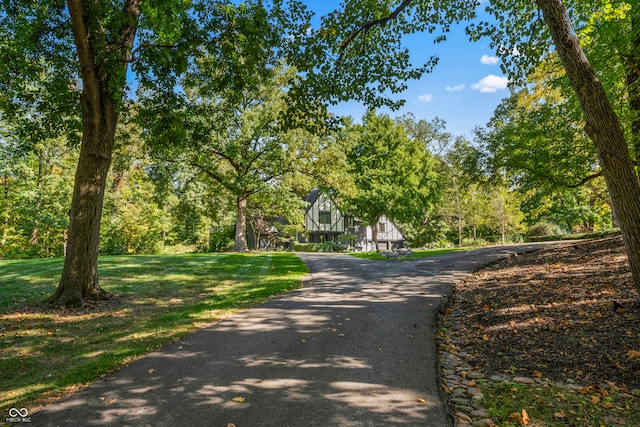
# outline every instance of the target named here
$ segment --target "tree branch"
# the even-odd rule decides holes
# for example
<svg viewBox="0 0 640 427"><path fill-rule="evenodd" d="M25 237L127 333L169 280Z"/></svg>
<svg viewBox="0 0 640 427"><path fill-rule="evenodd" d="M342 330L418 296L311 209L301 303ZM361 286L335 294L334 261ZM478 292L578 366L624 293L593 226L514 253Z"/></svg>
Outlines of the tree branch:
<svg viewBox="0 0 640 427"><path fill-rule="evenodd" d="M85 17L82 0L68 0L67 3L71 21L82 78L85 93L90 93L95 96L99 94L99 89L97 85L96 71L95 66L94 59L91 48L87 23Z"/></svg>
<svg viewBox="0 0 640 427"><path fill-rule="evenodd" d="M357 36L361 33L366 34L372 28L378 26L383 27L390 21L394 19L405 9L409 6L412 0L403 0L401 4L390 14L385 17L363 23L353 32L339 44L340 52L341 52L336 62L338 66L343 62L347 50Z"/></svg>
<svg viewBox="0 0 640 427"><path fill-rule="evenodd" d="M140 0L126 0L124 7L124 13L125 17L121 30L120 28L119 41L120 49L123 55L124 66L126 70L133 55L132 50L138 25L140 14L140 10L139 6Z"/></svg>
<svg viewBox="0 0 640 427"><path fill-rule="evenodd" d="M577 188L589 182L604 175L602 170L598 172L592 175L587 176L580 181L576 184L566 186L569 188Z"/></svg>
<svg viewBox="0 0 640 427"><path fill-rule="evenodd" d="M171 49L178 49L188 44L186 40L185 42L170 44L164 44L144 43L135 48L136 49L131 50L131 54L129 58L125 59L125 63L130 63L135 62L136 58L136 54L142 50L148 48Z"/></svg>

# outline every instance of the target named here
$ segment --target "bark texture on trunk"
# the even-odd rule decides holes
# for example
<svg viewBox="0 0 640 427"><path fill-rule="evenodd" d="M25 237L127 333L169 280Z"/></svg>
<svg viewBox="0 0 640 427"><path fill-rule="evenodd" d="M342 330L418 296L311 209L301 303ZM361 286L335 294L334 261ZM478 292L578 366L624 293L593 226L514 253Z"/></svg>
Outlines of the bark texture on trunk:
<svg viewBox="0 0 640 427"><path fill-rule="evenodd" d="M631 125L633 155L633 159L636 163L636 173L640 172L640 73L640 54L634 51L622 59L626 61L625 73L628 97L629 107L634 115ZM633 14L631 25L632 39L632 45L635 47L640 46L640 18L637 14Z"/></svg>
<svg viewBox="0 0 640 427"><path fill-rule="evenodd" d="M81 97L83 132L81 148L75 178L70 217L70 224L63 272L58 288L48 302L54 305L68 307L80 307L85 300L105 299L111 297L98 284L98 254L100 235L100 228L106 180L111 161L117 121L117 109L124 87L124 74L117 73L117 66L125 73L133 44L139 15L138 0L125 1L124 12L127 17L120 30L119 43L110 47L118 50L120 54L116 64L106 64L97 58L92 46L92 39L100 35L92 34L89 29L103 18L94 16L96 12L89 3L81 0L68 0L68 6L82 78L82 92ZM114 91L114 83L120 90Z"/></svg>
<svg viewBox="0 0 640 427"><path fill-rule="evenodd" d="M602 85L585 55L576 36L562 0L537 0L549 28L557 50L568 76L581 104L586 120L585 130L594 143L619 222L624 240L635 285L640 293L640 184L635 173L622 128Z"/></svg>
<svg viewBox="0 0 640 427"><path fill-rule="evenodd" d="M247 199L245 196L239 196L237 200L237 212L235 233L235 237L234 246L233 250L237 252L245 252L248 250L246 240L246 221Z"/></svg>
<svg viewBox="0 0 640 427"><path fill-rule="evenodd" d="M81 306L84 300L106 299L110 296L99 286L97 269L101 218L106 178L110 165L115 131L116 117L114 100L106 98L94 106L83 94L82 100L84 127L82 143L78 165L76 172L70 217L70 223L66 257L60 284L51 301L56 305L71 307Z"/></svg>

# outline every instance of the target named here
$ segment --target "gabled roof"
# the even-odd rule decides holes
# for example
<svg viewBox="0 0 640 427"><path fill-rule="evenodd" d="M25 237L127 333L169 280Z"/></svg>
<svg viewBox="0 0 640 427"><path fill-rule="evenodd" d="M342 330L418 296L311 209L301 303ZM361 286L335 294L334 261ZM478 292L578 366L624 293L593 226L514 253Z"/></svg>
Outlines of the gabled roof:
<svg viewBox="0 0 640 427"><path fill-rule="evenodd" d="M308 211L311 207L317 200L321 194L321 190L317 188L314 188L303 200L310 204L306 207L305 211Z"/></svg>

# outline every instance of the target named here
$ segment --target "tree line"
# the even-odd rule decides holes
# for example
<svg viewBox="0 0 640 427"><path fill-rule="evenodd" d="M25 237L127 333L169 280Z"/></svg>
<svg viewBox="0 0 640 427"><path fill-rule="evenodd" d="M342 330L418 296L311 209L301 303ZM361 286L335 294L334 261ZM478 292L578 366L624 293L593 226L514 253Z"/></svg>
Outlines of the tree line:
<svg viewBox="0 0 640 427"><path fill-rule="evenodd" d="M358 100L372 107L398 107L403 101L385 95L401 93L408 80L418 78L438 64L436 56L414 66L400 36L417 32L432 42L444 42L453 24L474 19L478 3L467 0L450 0L433 4L407 0L400 2L348 1L318 21L302 2L291 0L233 2L206 0L153 4L140 0L3 2L0 11L0 71L3 167L3 248L17 235L22 245L46 246L62 236L65 264L57 293L50 299L54 305L77 306L85 299L109 298L98 283L98 254L101 246L130 251L158 245L145 239L176 243L186 230L175 229L179 211L186 217L205 210L222 229L234 212L234 249L243 251L248 211L281 206L299 212L299 195L311 177L319 180L373 222L381 205L406 208L393 214L418 236L452 220L459 244L471 229L476 238L489 223L476 201L495 201L502 239L521 222L514 213L519 207L542 218L555 209L559 223L567 228L607 224L606 205L621 228L636 283L640 282L640 186L634 169L638 132L638 12L626 1L603 0L595 6L567 0L491 1L488 7L497 20L468 24L470 38L490 37L515 88L485 129L478 129L473 142L456 141L436 155L411 129L416 120L398 124L370 112L359 126L331 117L328 106L344 100ZM401 174L379 160L398 147L394 158L410 167ZM67 212L44 215L55 204L68 204ZM115 230L138 227L137 232L108 234L110 225ZM191 240L200 221L191 216ZM367 193L365 182L381 184ZM191 197L204 189L209 198ZM186 201L203 205L191 210ZM608 196L598 179L606 180Z"/></svg>
<svg viewBox="0 0 640 427"><path fill-rule="evenodd" d="M267 146L267 140L245 151L246 159L259 157L259 150L271 150L265 162L234 169L230 160L210 154L222 150L218 139L210 139L211 146L199 144L192 153L188 137L162 149L148 141L132 122L118 127L111 170L107 176L101 234L100 253L104 255L167 253L181 251L247 250L246 230L237 234L238 215L242 224L266 235L275 225L282 240L293 240L303 232L303 197L319 185L340 203L342 209L375 226L383 214L400 224L411 247L467 245L521 241L529 228L541 222L553 224L557 234L610 228L612 224L610 205L602 179L595 179L580 187L554 185L520 173L515 167L501 168L509 154L489 144L488 127L476 130L484 137L469 140L449 134L442 119L427 121L408 114L396 117L369 110L357 122L348 116L328 134L319 137L299 129L278 142L278 149ZM78 150L57 139L45 140L29 151L6 133L2 141L2 214L0 254L3 258L56 257L65 255L69 224L68 208L72 193ZM254 192L234 192L239 181L253 185ZM264 131L265 112L262 104L257 126ZM243 111L243 123L251 123L251 115ZM268 138L247 124L257 138ZM246 206L238 206L238 196L246 198ZM513 142L493 137L490 143ZM277 180L274 176L280 169L286 169ZM262 177L259 185L250 181ZM230 152L242 147L228 146Z"/></svg>

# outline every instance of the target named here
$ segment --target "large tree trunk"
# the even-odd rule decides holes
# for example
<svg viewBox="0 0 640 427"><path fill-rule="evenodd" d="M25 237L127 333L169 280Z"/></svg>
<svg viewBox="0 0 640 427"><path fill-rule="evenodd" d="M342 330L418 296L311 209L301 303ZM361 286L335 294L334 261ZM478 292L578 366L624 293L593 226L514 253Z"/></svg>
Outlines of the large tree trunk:
<svg viewBox="0 0 640 427"><path fill-rule="evenodd" d="M108 94L102 101L95 105L83 95L82 99L83 115L83 137L79 160L76 172L70 217L70 223L67 250L61 281L57 290L49 302L56 305L68 307L77 307L82 305L84 300L108 299L109 295L99 286L97 269L101 219L106 179L111 160L111 154L115 136L116 120L115 103Z"/></svg>
<svg viewBox="0 0 640 427"><path fill-rule="evenodd" d="M248 250L246 240L246 221L247 199L245 196L239 196L237 200L237 214L235 232L235 239L234 246L233 250L237 252L244 252Z"/></svg>
<svg viewBox="0 0 640 427"><path fill-rule="evenodd" d="M106 180L111 161L117 121L117 107L122 97L128 60L135 36L139 13L138 0L125 0L124 11L128 18L123 21L116 44L109 46L121 55L100 60L91 44L104 35L91 32L102 31L97 25L104 17L95 15L97 10L90 3L79 0L68 0L68 6L82 78L82 93L80 99L82 108L83 132L82 143L76 172L70 217L69 237L61 280L55 294L47 301L54 305L68 307L80 307L84 300L106 299L110 296L99 286L97 269L100 228Z"/></svg>
<svg viewBox="0 0 640 427"><path fill-rule="evenodd" d="M564 67L581 104L586 120L585 130L594 143L619 222L624 240L635 285L640 293L640 184L634 170L629 151L621 126L602 85L585 55L576 36L562 0L537 0L545 19Z"/></svg>
<svg viewBox="0 0 640 427"><path fill-rule="evenodd" d="M622 59L626 62L625 67L626 81L629 103L629 108L634 115L631 125L631 133L632 141L631 146L633 150L633 159L636 163L636 171L640 171L640 76L639 72L640 68L640 54L634 51ZM632 48L637 48L640 44L640 18L636 12L632 16L631 30L632 34Z"/></svg>

